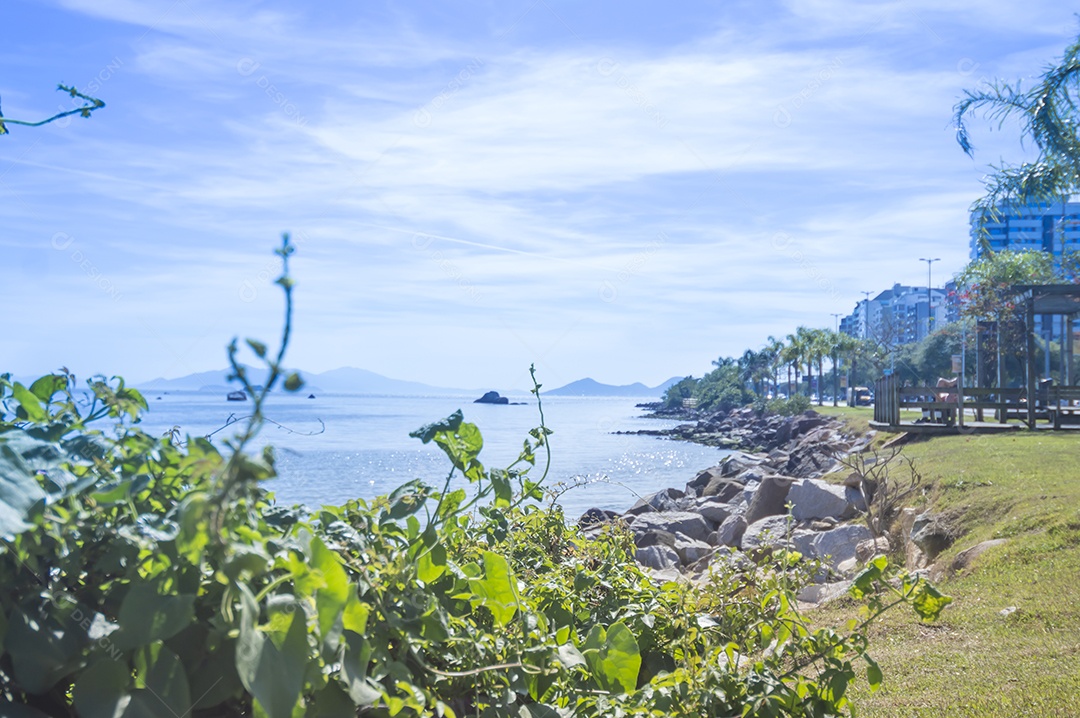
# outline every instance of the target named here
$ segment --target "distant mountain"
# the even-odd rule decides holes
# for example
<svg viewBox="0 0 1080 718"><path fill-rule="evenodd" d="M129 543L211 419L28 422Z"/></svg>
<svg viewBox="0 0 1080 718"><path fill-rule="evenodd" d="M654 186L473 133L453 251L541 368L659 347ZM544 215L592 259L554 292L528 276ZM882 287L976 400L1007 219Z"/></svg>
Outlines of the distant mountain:
<svg viewBox="0 0 1080 718"><path fill-rule="evenodd" d="M367 370L345 367L318 374L307 375L302 373L306 383L327 392L374 394L387 395L470 395L477 392L466 390L432 386L423 383L392 379Z"/></svg>
<svg viewBox="0 0 1080 718"><path fill-rule="evenodd" d="M230 386L228 379L232 369L216 370L196 373L173 379L158 378L137 384L137 388L164 391L174 390L178 391L187 390L193 391L202 390L223 390ZM249 378L256 384L260 384L268 377L267 370L246 366Z"/></svg>
<svg viewBox="0 0 1080 718"><path fill-rule="evenodd" d="M609 385L598 382L590 378L581 379L559 388L544 392L545 395L562 396L607 396L630 397L661 397L667 388L681 380L681 377L673 377L660 385L651 388L639 382L628 385Z"/></svg>
<svg viewBox="0 0 1080 718"><path fill-rule="evenodd" d="M472 395L475 391L431 386L423 383L393 379L366 370L345 367L317 374L311 374L301 371L305 384L302 391L412 396L417 395ZM182 390L224 391L237 388L226 380L231 370L223 369L197 373L174 379L156 379L138 384L138 388L157 391ZM257 384L263 383L267 377L266 370L247 367L253 382Z"/></svg>

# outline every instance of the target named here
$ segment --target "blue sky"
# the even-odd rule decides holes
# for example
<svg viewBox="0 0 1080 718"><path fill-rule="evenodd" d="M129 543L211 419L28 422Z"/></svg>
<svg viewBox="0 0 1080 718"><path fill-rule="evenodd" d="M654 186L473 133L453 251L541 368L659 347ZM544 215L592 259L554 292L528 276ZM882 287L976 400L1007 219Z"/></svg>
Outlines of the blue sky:
<svg viewBox="0 0 1080 718"><path fill-rule="evenodd" d="M134 381L224 367L224 347L233 335L273 338L282 314L272 250L286 230L298 246L296 331L289 364L314 372L352 365L397 378L448 386L526 388L530 362L549 388L586 376L608 383L658 383L675 374L701 374L718 355L736 354L800 326L833 326L832 312L850 312L864 291L926 282L925 256L937 257L935 285L967 261L967 207L978 197L988 164L1021 158L1014 128L979 127L974 162L956 147L949 116L962 91L990 78L1030 78L1058 56L1079 26L1062 2L801 1L797 2L576 3L553 0L466 3L208 2L197 0L6 2L0 33L0 99L5 117L36 120L69 105L54 85L72 83L108 103L89 120L77 118L0 137L0 297L5 305L0 370L33 375L65 365L80 373L122 374Z"/></svg>

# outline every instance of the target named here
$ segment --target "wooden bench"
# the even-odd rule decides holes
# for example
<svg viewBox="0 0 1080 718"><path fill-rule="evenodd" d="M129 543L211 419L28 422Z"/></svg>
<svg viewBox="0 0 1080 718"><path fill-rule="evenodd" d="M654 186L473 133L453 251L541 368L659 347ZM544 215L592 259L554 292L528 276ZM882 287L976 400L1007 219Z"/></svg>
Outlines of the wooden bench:
<svg viewBox="0 0 1080 718"><path fill-rule="evenodd" d="M1050 419L1053 423L1055 429L1059 429L1061 425L1061 419L1063 415L1075 415L1080 414L1080 386L1049 386L1047 390L1046 410Z"/></svg>

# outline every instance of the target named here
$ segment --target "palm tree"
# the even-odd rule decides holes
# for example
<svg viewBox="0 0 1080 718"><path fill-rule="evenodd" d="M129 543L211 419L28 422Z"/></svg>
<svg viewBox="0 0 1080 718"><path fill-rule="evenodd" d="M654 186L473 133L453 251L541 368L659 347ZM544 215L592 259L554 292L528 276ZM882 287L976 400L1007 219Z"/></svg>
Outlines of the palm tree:
<svg viewBox="0 0 1080 718"><path fill-rule="evenodd" d="M769 359L769 368L773 383L773 395L775 396L778 392L778 373L779 367L782 363L781 356L785 347L783 342L770 335L768 338L766 346L763 351L767 352Z"/></svg>
<svg viewBox="0 0 1080 718"><path fill-rule="evenodd" d="M786 338L787 342L782 353L783 360L788 366L788 390L789 397L799 392L800 370L804 352L804 346L803 337L796 332L795 334L788 334ZM794 390L791 389L791 378L792 368L794 368L795 379Z"/></svg>

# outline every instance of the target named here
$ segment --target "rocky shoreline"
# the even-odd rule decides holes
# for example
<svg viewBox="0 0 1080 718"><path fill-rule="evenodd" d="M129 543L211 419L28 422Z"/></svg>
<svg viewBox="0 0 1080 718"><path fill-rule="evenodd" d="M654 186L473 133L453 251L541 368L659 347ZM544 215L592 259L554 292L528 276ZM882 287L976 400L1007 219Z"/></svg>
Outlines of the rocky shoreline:
<svg viewBox="0 0 1080 718"><path fill-rule="evenodd" d="M856 435L848 431L843 421L811 411L792 417L765 414L749 407L708 415L682 413L677 417L697 420L668 430L647 430L634 433L666 437L734 449L719 464L698 473L682 488L666 488L642 499L622 513L592 508L578 520L587 535L596 535L612 522L621 522L634 534L638 562L664 581L680 576L696 581L707 579L709 566L720 560L740 571L752 565L753 556L784 546L821 561L826 568L818 577L821 581L802 590L799 599L813 604L842 593L857 568L875 554L890 550L887 537L874 537L863 521L856 521L865 511L872 489L857 472L851 472L842 483L827 483L821 477L843 467L840 458L867 449L875 433Z"/></svg>

